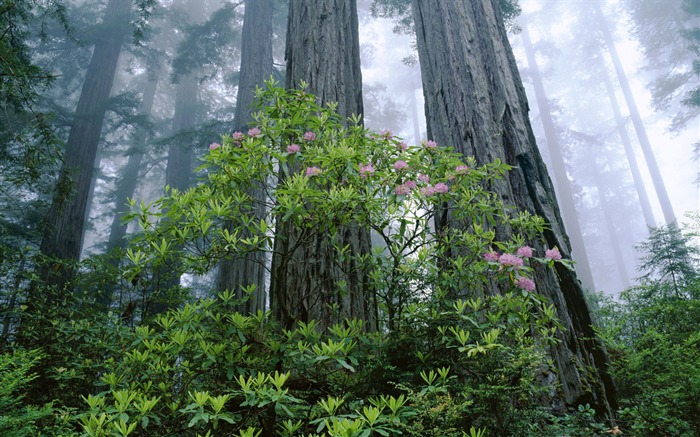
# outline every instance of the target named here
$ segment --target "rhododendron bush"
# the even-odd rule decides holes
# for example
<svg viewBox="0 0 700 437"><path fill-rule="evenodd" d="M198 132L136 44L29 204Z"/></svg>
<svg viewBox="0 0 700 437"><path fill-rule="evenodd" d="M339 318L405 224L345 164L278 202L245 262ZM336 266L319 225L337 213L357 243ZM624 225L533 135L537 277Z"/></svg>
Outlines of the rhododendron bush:
<svg viewBox="0 0 700 437"><path fill-rule="evenodd" d="M218 436L321 436L409 435L414 436L554 435L569 432L551 416L546 400L557 387L551 384L555 370L545 357L559 327L553 307L540 295L531 276L533 263L566 263L555 248L539 254L533 249L545 225L539 218L506 209L488 187L509 170L500 161L481 166L430 140L411 146L387 131L377 134L365 130L356 120L342 120L329 108L318 107L314 96L301 90L285 90L272 85L258 93L259 112L248 132L234 132L208 147L199 171L200 183L187 191L172 190L153 204L132 202L130 218L141 226L125 253L128 260L122 274L133 287L126 301L148 301L163 268L206 276L225 257L236 258L258 250L271 255L281 222L309 239L320 234L334 242L339 229L350 224L372 230L373 247L370 253L353 254L336 243L336 258L357 256L376 298L377 329L368 329L363 320L348 320L325 328L313 320L299 320L291 327L281 327L270 311L244 315L238 312L247 295L235 289L212 293L202 300L183 294L162 314L138 313L134 329L112 315L97 323L86 320L62 327L65 338L74 338L65 366L54 365L65 405L83 404L70 416L75 429L89 436ZM457 230L433 226L436 214L448 214L469 226ZM496 236L506 228L513 237L501 242ZM252 190L262 190L266 196L251 196ZM59 343L52 355L61 357Z"/></svg>

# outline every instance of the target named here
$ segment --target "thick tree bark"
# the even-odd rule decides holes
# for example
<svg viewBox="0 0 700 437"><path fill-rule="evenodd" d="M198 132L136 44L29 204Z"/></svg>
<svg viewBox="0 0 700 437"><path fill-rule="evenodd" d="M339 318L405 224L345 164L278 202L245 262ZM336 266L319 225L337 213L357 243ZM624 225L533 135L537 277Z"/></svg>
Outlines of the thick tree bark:
<svg viewBox="0 0 700 437"><path fill-rule="evenodd" d="M633 95L625 72L620 59L611 33L597 0L593 6L606 45L610 55L624 96L628 107L630 111L630 115L652 179L657 196L659 200L666 224L671 224L676 222L676 218L669 197L644 125Z"/></svg>
<svg viewBox="0 0 700 437"><path fill-rule="evenodd" d="M535 141L528 119L528 104L496 0L413 0L413 9L426 105L428 136L441 144L452 146L466 156L473 156L481 164L499 159L514 167L506 179L496 183L493 188L506 203L540 216L548 222L550 229L545 232L546 246L557 246L565 256L570 256L570 245L563 226L553 188ZM559 334L561 342L550 350L557 367L561 393L559 401L569 405L589 403L604 415L611 415L615 408L614 385L608 373L608 358L604 347L596 337L581 285L573 272L562 266L556 266L556 272L536 265L533 274L539 291L553 303L565 330ZM452 222L448 214L440 214L436 226L461 226ZM538 253L544 254L544 246L536 244Z"/></svg>
<svg viewBox="0 0 700 437"><path fill-rule="evenodd" d="M592 273L577 212L570 180L568 176L550 106L546 95L533 48L528 31L526 22L521 20L522 30L521 34L528 64L532 79L533 85L548 148L552 162L552 169L558 190L558 197L565 226L571 239L572 251L572 257L576 263L576 271L584 287L592 291L596 290Z"/></svg>
<svg viewBox="0 0 700 437"><path fill-rule="evenodd" d="M320 232L311 239L302 241L301 236L291 225L278 219L272 270L270 297L273 312L286 328L299 321L306 322L314 318L324 329L347 318L363 319L370 330L376 329L376 307L374 294L369 287L366 272L356 259L360 255L370 253L370 231L353 225L343 226L333 235ZM337 102L339 115L346 117L363 112L360 64L358 22L355 0L291 0L289 6L286 57L287 62L286 83L287 88L299 87L301 79L309 84L308 91L316 95L322 103ZM338 255L333 247L334 243L350 248L343 261L338 261Z"/></svg>
<svg viewBox="0 0 700 437"><path fill-rule="evenodd" d="M235 130L242 130L253 120L251 110L256 87L264 87L264 81L270 79L273 72L272 39L272 0L246 0L242 36L241 63L235 114ZM256 286L255 292L246 303L239 308L240 312L254 314L259 310L266 311L265 266L266 260L264 252L256 251L235 259L224 258L220 263L217 278L217 290L235 290L240 298L242 287ZM247 192L253 201L251 213L256 217L257 221L264 220L265 216L264 206L265 196L264 190L260 187ZM242 239L249 235L241 235Z"/></svg>
<svg viewBox="0 0 700 437"><path fill-rule="evenodd" d="M87 70L73 122L66 145L65 159L59 178L55 195L47 217L44 233L40 248L43 255L61 260L78 261L82 244L85 224L84 220L91 180L106 109L106 104L111 90L124 37L129 30L128 23L131 0L110 0L107 6L103 23L104 29L95 46L92 58ZM41 278L46 284L54 286L60 291L74 276L74 268L58 264L54 266L45 266L40 273ZM30 303L34 296L30 293L29 299Z"/></svg>

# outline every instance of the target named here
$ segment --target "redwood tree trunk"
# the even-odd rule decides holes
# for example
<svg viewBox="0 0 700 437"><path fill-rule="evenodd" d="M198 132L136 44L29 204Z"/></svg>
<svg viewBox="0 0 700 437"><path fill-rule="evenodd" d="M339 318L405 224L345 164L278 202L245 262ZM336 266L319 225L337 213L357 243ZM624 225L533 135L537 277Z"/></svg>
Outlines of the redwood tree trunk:
<svg viewBox="0 0 700 437"><path fill-rule="evenodd" d="M355 257L370 252L370 231L353 225L341 227L334 235L319 233L308 241L300 241L300 235L294 228L278 219L272 266L270 297L272 311L285 327L291 327L298 321L317 320L324 329L347 318L364 319L369 330L376 330L376 305L366 272ZM339 115L346 117L363 112L360 64L358 22L355 0L292 0L289 4L286 56L286 87L291 88L299 86L301 79L309 84L308 91L316 95L322 103L337 102ZM338 255L333 247L333 242L350 248L343 261L338 261Z"/></svg>
<svg viewBox="0 0 700 437"><path fill-rule="evenodd" d="M272 40L272 0L247 0L245 6L244 21L242 34L241 63L235 114L235 130L243 130L252 121L251 106L254 100L256 87L264 87L264 81L270 79L273 71ZM255 292L239 310L243 313L255 313L259 310L266 311L265 266L266 260L264 252L256 251L235 259L224 258L220 263L217 278L217 290L235 290L240 298L242 287L256 286ZM265 218L264 200L266 195L260 186L248 192L253 202L251 213L259 221ZM250 237L244 234L242 238Z"/></svg>
<svg viewBox="0 0 700 437"><path fill-rule="evenodd" d="M43 239L40 248L42 254L56 259L59 264L42 268L40 275L44 282L60 291L74 277L74 268L60 264L64 260L70 262L79 260L84 232L86 209L98 146L106 110L106 106L112 87L124 36L129 31L128 23L131 0L110 0L106 8L103 24L104 29L95 45L92 58L88 67L66 146L64 163L58 180L56 192L46 220ZM30 307L35 296L31 291L28 301Z"/></svg>
<svg viewBox="0 0 700 437"><path fill-rule="evenodd" d="M544 218L551 228L544 233L547 247L557 246L566 257L570 256L569 240L565 233L553 188L535 141L528 119L528 104L496 0L413 0L413 9L426 106L428 136L441 144L452 146L466 156L473 156L481 164L499 159L514 167L507 178L495 184L493 188L506 203ZM614 385L609 375L607 353L591 327L592 319L580 283L574 273L559 265L555 271L536 266L533 275L539 291L553 303L565 330L559 334L561 342L551 349L561 387L560 401L569 405L590 403L601 414L610 415L615 408ZM461 226L452 221L448 214L441 214L436 226ZM535 245L537 252L543 255L544 247Z"/></svg>

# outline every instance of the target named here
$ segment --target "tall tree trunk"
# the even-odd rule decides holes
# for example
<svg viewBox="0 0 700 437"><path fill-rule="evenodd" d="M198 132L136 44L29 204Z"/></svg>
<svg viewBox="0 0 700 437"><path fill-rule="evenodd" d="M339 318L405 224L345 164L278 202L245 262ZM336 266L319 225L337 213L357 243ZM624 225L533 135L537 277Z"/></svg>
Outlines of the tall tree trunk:
<svg viewBox="0 0 700 437"><path fill-rule="evenodd" d="M126 226L121 223L127 209L126 204L127 199L133 197L136 189L141 164L145 151L147 135L144 130L140 129L136 132L133 140L133 144L128 153L128 159L118 183L116 191L116 198L115 211L110 230L110 235L108 240L107 251L126 246L125 245ZM149 79L144 87L141 107L140 111L142 115L150 116L152 110L157 84L157 79Z"/></svg>
<svg viewBox="0 0 700 437"><path fill-rule="evenodd" d="M175 112L173 118L173 132L175 136L168 149L168 156L165 174L165 184L170 187L181 191L186 190L190 185L192 173L192 156L193 138L192 134L195 124L197 101L197 79L193 73L180 77L177 87L175 103Z"/></svg>
<svg viewBox="0 0 700 437"><path fill-rule="evenodd" d="M656 223L649 199L639 168L635 154L628 134L625 120L622 115L609 72L601 56L598 57L601 69L601 73L613 111L619 135L624 147L629 166L637 193L645 221L648 227L655 227Z"/></svg>
<svg viewBox="0 0 700 437"><path fill-rule="evenodd" d="M264 87L264 81L271 77L273 70L272 41L272 0L246 0L242 36L240 79L239 80L235 116L236 130L241 130L252 121L251 106L254 100L256 87ZM243 313L255 313L259 310L265 311L266 304L265 271L266 258L264 252L256 251L235 259L224 259L220 262L217 277L217 290L235 290L241 296L242 287L256 286L255 292L239 310ZM258 222L265 219L265 194L262 187L248 191L248 195L254 200L251 212ZM242 234L242 239L250 236Z"/></svg>
<svg viewBox="0 0 700 437"><path fill-rule="evenodd" d="M601 9L598 0L593 5L593 6L604 40L610 55L624 96L628 107L630 111L630 115L634 126L659 200L666 224L671 224L676 222L676 218L669 198L652 148L633 95L625 72L620 59L611 33Z"/></svg>
<svg viewBox="0 0 700 437"><path fill-rule="evenodd" d="M591 161L587 167L591 170L599 196L600 206L605 222L617 269L621 282L622 288L629 288L631 285L630 278L626 267L625 258L622 253L622 245L619 236L620 235L615 226L615 221L612 215L614 208L609 204L607 192L609 188L603 179L599 169L595 154L591 154L589 159Z"/></svg>
<svg viewBox="0 0 700 437"><path fill-rule="evenodd" d="M355 225L342 226L334 235L318 235L309 242L298 241L300 236L291 225L278 219L272 266L270 297L273 313L287 328L298 321L317 320L324 329L347 318L365 319L367 329L376 330L376 301L369 284L367 273L357 260L358 256L369 253L371 249L370 232ZM337 102L339 115L347 117L363 113L357 12L355 0L293 0L289 4L286 56L286 87L297 87L302 80L309 84L308 91L316 95L322 103ZM347 255L339 262L333 243L350 247Z"/></svg>
<svg viewBox="0 0 700 437"><path fill-rule="evenodd" d="M126 203L127 199L133 197L137 185L139 173L146 146L147 134L144 129L138 129L133 137L131 146L128 153L128 159L121 177L117 183L114 215L111 225L106 251L111 252L118 248L124 248L126 244L125 238L127 229L126 225L121 224L127 210ZM144 87L140 111L142 115L150 116L152 110L157 84L157 79L148 79ZM117 283L116 279L112 284L103 286L103 290L98 302L102 307L107 308L112 304L113 295ZM116 255L113 260L115 267L119 264L119 259Z"/></svg>
<svg viewBox="0 0 700 437"><path fill-rule="evenodd" d="M428 136L441 144L453 146L466 156L473 156L481 164L499 159L514 167L507 178L496 183L493 188L506 203L538 215L547 221L549 228L544 234L548 247L556 246L568 257L570 253L569 240L565 233L552 185L537 147L528 118L528 104L502 19L497 0L413 0L413 9L426 106ZM565 329L559 334L561 342L550 350L557 366L561 392L560 401L569 405L589 403L602 414L611 415L615 407L614 384L608 373L607 352L593 330L591 317L580 283L573 272L562 266L557 266L555 271L536 265L533 274L538 290L552 302ZM436 226L458 226L445 211L436 220ZM544 247L536 244L539 253L544 253Z"/></svg>
<svg viewBox="0 0 700 437"><path fill-rule="evenodd" d="M534 51L525 21L521 20L522 30L521 34L528 64L532 79L533 85L548 148L552 162L552 169L558 190L558 197L565 226L571 239L572 257L576 263L576 271L584 287L592 291L596 291L594 281L575 204L572 187L566 171L566 165L563 158L559 139L552 116L549 102L547 98Z"/></svg>
<svg viewBox="0 0 700 437"><path fill-rule="evenodd" d="M92 58L87 70L73 122L66 145L65 158L58 181L55 195L47 217L44 233L40 248L43 255L57 259L59 264L51 266L47 265L40 270L40 277L45 283L61 290L74 276L74 269L60 264L61 260L78 261L80 254L85 225L84 218L98 145L105 115L107 102L112 86L124 37L127 32L131 0L110 0L106 8L103 24L104 29L95 45ZM36 296L30 293L29 305Z"/></svg>

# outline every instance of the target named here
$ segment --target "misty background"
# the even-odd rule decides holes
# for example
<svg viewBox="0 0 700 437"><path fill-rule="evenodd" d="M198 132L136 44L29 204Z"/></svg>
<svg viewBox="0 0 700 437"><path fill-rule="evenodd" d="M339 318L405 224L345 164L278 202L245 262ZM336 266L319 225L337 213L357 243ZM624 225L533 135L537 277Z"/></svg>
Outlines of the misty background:
<svg viewBox="0 0 700 437"><path fill-rule="evenodd" d="M687 91L697 86L698 76L692 74L695 47L681 34L696 24L697 18L683 9L681 0L611 0L601 2L599 11L591 1L521 1L522 14L510 26L509 36L529 98L531 122L551 176L574 251L579 276L586 287L614 295L633 284L638 272L635 245L647 237L647 226L660 226L699 208L698 163L694 155L700 135L697 107L682 105ZM124 180L136 182L133 197L139 201L159 198L165 185L192 184L197 161L222 134L232 132L239 72L244 4L240 1L188 0L160 0L158 12L148 19L146 38L141 45L128 45L121 53L95 172L93 193L89 200L89 226L83 245L83 256L104 252L125 207L122 194ZM388 129L413 145L426 138L423 96L414 36L395 18L372 12L372 0L359 1L365 125L376 131ZM104 1L74 1L66 3L66 14L75 30L73 39L64 39L58 26L46 29L49 44L38 46L34 55L37 64L58 75L53 87L44 95L45 105L58 112L57 129L67 134L91 53L90 44ZM35 193L22 192L19 202L16 194L5 192L6 216L39 214L49 197L57 175L41 174ZM273 52L276 79L283 81L286 4L275 2ZM192 174L178 182L166 178L166 166L173 143L186 144ZM635 121L633 105L637 108L644 135ZM656 165L661 179L654 180L649 169ZM146 107L145 96L152 95L152 107ZM648 150L643 152L643 136L648 137ZM626 82L634 102L622 89ZM614 56L618 57L622 70L616 69ZM664 191L669 199L663 208Z"/></svg>

